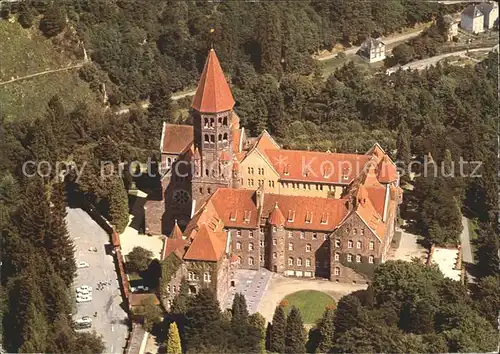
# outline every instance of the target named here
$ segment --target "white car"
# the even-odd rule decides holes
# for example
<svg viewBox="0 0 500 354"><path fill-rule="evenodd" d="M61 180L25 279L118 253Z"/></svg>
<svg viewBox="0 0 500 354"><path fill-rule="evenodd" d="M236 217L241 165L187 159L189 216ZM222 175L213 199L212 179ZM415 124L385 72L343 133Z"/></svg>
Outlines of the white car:
<svg viewBox="0 0 500 354"><path fill-rule="evenodd" d="M85 290L81 290L77 292L77 296L89 296L89 295L91 296L92 295L92 291Z"/></svg>
<svg viewBox="0 0 500 354"><path fill-rule="evenodd" d="M84 292L90 292L92 291L92 287L86 285L82 285L82 286L76 288L77 293Z"/></svg>
<svg viewBox="0 0 500 354"><path fill-rule="evenodd" d="M79 295L78 297L77 295L76 302L78 303L87 302L91 302L92 300L92 296L90 295Z"/></svg>
<svg viewBox="0 0 500 354"><path fill-rule="evenodd" d="M77 324L90 324L92 323L92 319L88 316L83 316L83 317L74 321Z"/></svg>
<svg viewBox="0 0 500 354"><path fill-rule="evenodd" d="M90 266L89 263L82 261L77 263L77 268L88 268Z"/></svg>

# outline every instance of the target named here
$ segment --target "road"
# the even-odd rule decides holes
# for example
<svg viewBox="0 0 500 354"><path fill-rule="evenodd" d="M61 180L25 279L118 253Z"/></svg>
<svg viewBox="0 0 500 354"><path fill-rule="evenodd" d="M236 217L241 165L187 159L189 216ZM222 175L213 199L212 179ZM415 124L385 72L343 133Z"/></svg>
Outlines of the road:
<svg viewBox="0 0 500 354"><path fill-rule="evenodd" d="M195 95L196 91L196 90L186 92L177 94L171 96L171 100L175 101L183 98ZM128 113L130 110L130 108L125 108L115 112L115 114L119 115ZM149 105L149 102L144 102L139 105L143 109L147 109Z"/></svg>
<svg viewBox="0 0 500 354"><path fill-rule="evenodd" d="M122 353L128 335L127 314L121 306L122 299L114 264L113 256L105 253L105 245L109 245L109 236L84 210L76 208L67 208L67 215L66 219L69 233L75 245L75 257L77 262L86 261L91 267L78 269L74 287L88 285L93 288L92 294L93 300L90 302L77 304L77 314L72 318L79 318L83 316L89 316L93 319L92 329L102 336L106 346L105 353ZM107 286L102 290L97 290L97 282L111 279L111 285ZM89 251L89 247L97 247L97 252ZM97 317L92 316L97 312Z"/></svg>
<svg viewBox="0 0 500 354"><path fill-rule="evenodd" d="M74 69L82 67L85 63L86 62L83 62L78 64L57 69L48 70L41 72L24 76L22 77L12 78L11 80L0 82L0 86L15 82L32 78L52 73Z"/></svg>
<svg viewBox="0 0 500 354"><path fill-rule="evenodd" d="M499 45L495 45L497 46L491 47L477 48L468 50L464 50L450 53L443 54L428 58L412 62L407 64L400 67L393 67L386 70L386 74L391 74L399 70L399 69L403 70L407 70L412 69L422 70L432 65L434 65L438 62L448 57L455 56L465 56L469 52L487 51L491 51L497 49Z"/></svg>
<svg viewBox="0 0 500 354"><path fill-rule="evenodd" d="M415 32L404 34L398 35L382 38L382 40L386 45L391 44L397 42L403 41L416 37L421 34L423 30L420 30ZM357 47L353 47L346 50L340 53L344 53L347 55L351 55L356 54L360 48L359 46ZM316 57L317 60L322 61L328 60L336 57L339 53L334 53L321 57Z"/></svg>

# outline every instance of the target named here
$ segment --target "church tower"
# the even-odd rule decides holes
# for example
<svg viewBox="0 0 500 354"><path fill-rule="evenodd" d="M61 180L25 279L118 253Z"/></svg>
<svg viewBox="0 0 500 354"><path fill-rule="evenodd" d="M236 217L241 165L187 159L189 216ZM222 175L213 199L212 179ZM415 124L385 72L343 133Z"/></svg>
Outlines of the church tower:
<svg viewBox="0 0 500 354"><path fill-rule="evenodd" d="M232 138L231 129L233 114L233 107L235 103L232 94L214 50L210 49L191 107L194 127L194 142L195 152L193 156L192 197L194 205L194 211L198 209L209 196L219 187L230 187L232 183L232 168L234 153L232 149Z"/></svg>

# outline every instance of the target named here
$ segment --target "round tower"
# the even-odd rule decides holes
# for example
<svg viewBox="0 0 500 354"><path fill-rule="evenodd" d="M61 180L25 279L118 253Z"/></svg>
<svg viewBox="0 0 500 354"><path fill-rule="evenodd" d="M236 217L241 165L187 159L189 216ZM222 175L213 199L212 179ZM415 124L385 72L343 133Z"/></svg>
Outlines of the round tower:
<svg viewBox="0 0 500 354"><path fill-rule="evenodd" d="M286 270L285 261L285 229L284 227L286 220L279 208L277 202L274 208L269 215L268 222L267 238L266 243L271 246L267 248L268 252L267 259L267 268L274 272L282 274Z"/></svg>

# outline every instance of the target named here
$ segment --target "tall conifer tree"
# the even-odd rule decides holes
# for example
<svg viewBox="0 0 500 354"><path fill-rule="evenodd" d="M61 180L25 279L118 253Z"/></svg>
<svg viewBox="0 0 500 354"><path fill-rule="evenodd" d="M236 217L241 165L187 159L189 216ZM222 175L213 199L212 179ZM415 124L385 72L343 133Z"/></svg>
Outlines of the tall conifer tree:
<svg viewBox="0 0 500 354"><path fill-rule="evenodd" d="M305 353L305 332L301 315L299 309L293 306L289 313L286 320L285 339L285 353Z"/></svg>
<svg viewBox="0 0 500 354"><path fill-rule="evenodd" d="M276 307L273 317L272 326L270 332L270 341L269 339L270 347L270 352L283 353L285 349L285 336L286 318L284 310L282 306Z"/></svg>

